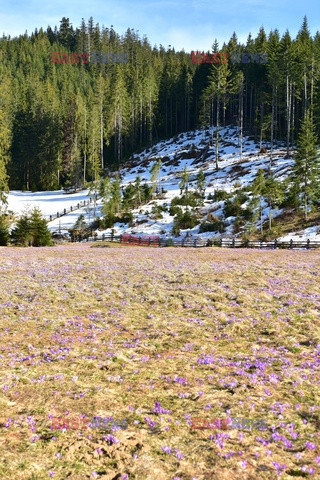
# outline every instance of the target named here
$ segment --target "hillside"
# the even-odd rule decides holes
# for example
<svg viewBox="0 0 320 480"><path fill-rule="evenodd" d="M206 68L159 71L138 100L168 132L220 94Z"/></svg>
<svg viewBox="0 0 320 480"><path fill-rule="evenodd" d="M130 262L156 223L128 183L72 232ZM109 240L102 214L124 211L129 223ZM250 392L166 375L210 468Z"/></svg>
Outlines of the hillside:
<svg viewBox="0 0 320 480"><path fill-rule="evenodd" d="M237 128L230 126L220 130L221 139L219 146L219 170L215 169L215 145L209 146L209 140L215 130L197 130L181 134L166 141L162 141L152 147L132 156L120 171L122 191L140 175L141 181L150 185L150 169L156 158L162 158L161 176L161 187L165 192L146 204L132 211L134 218L133 225L116 223L114 227L115 233L148 234L155 234L163 236L171 236L174 217L169 212L172 199L180 195L179 185L185 166L189 174L189 192L194 191L196 177L201 168L204 172L206 185L204 206L199 209L199 222L193 229L181 229L180 236L189 235L198 235L204 237L214 237L220 235L241 235L244 230L236 232L234 227L235 217L224 215L225 200L215 200L215 192L220 191L228 192L232 201L236 192L251 185L259 169L268 170L270 163L270 150L260 154L260 147L252 137L244 137L242 159L240 155ZM9 196L9 209L19 214L26 205L37 205L48 219L50 215L88 199L89 190L73 194L66 194L62 191L33 193L12 191ZM87 222L93 219L93 203L91 206L78 209L49 223L49 227L52 232L66 233L74 224L79 215L84 214ZM284 180L290 172L293 162L292 158L286 158L286 150L280 145L273 149L271 170L276 180ZM316 238L318 229L316 216L314 224L302 231L295 222L292 232L285 235L286 239L298 235ZM224 223L223 232L215 231L199 233L200 222L210 221L213 215ZM283 210L274 208L271 216L279 219L277 223L285 223ZM264 200L262 214L264 223L268 221L269 207ZM161 218L156 218L152 211L153 206L162 206ZM243 203L242 208L246 207L252 196L249 188L246 193L249 200ZM101 216L101 200L97 202L97 215ZM109 233L111 228L99 232ZM259 219L254 222L258 227Z"/></svg>

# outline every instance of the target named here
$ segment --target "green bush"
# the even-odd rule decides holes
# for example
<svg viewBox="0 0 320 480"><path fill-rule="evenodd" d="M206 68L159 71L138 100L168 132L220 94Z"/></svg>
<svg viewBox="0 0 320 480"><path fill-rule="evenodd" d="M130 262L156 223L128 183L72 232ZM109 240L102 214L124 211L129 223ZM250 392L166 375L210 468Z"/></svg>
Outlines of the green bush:
<svg viewBox="0 0 320 480"><path fill-rule="evenodd" d="M105 215L102 220L101 223L102 228L112 228L117 220L117 218L114 214L110 213L106 215Z"/></svg>
<svg viewBox="0 0 320 480"><path fill-rule="evenodd" d="M180 197L174 197L171 201L171 207L178 205L188 206L195 207L199 205L199 196L192 192L191 192L187 195L185 195L185 194Z"/></svg>
<svg viewBox="0 0 320 480"><path fill-rule="evenodd" d="M247 208L245 209L242 208L242 205L249 199L248 195L243 192L239 192L234 198L235 199L228 199L225 201L224 210L224 214L226 218L230 216L249 218L250 218L251 214L251 210Z"/></svg>
<svg viewBox="0 0 320 480"><path fill-rule="evenodd" d="M180 234L180 230L179 223L176 221L174 221L173 227L171 233L173 234L171 235L179 236Z"/></svg>
<svg viewBox="0 0 320 480"><path fill-rule="evenodd" d="M237 217L234 223L233 224L233 233L239 233L241 231L242 227L244 227L246 223L245 219L241 218L242 217Z"/></svg>
<svg viewBox="0 0 320 480"><path fill-rule="evenodd" d="M189 211L180 214L179 213L175 216L174 220L174 224L177 224L179 229L190 229L197 225L198 224L198 220L195 214Z"/></svg>
<svg viewBox="0 0 320 480"><path fill-rule="evenodd" d="M131 225L134 219L134 216L132 212L126 212L122 214L121 218L116 219L116 221L122 222L127 224Z"/></svg>
<svg viewBox="0 0 320 480"><path fill-rule="evenodd" d="M162 209L164 208L158 205L153 205L152 207L151 214L154 219L162 219L163 217L162 212L165 211L166 211L166 209L164 210Z"/></svg>
<svg viewBox="0 0 320 480"><path fill-rule="evenodd" d="M212 200L215 202L225 200L229 198L231 194L223 190L217 190L212 194L210 193L208 197L208 200Z"/></svg>
<svg viewBox="0 0 320 480"><path fill-rule="evenodd" d="M0 246L4 246L8 245L10 237L9 232L9 223L8 218L6 215L2 214L1 216L0 214Z"/></svg>
<svg viewBox="0 0 320 480"><path fill-rule="evenodd" d="M174 216L180 213L182 214L182 209L178 206L171 206L169 212L170 215L173 216Z"/></svg>
<svg viewBox="0 0 320 480"><path fill-rule="evenodd" d="M199 233L210 232L220 232L224 231L224 223L222 220L216 219L216 221L210 222L205 222L201 223L199 230Z"/></svg>
<svg viewBox="0 0 320 480"><path fill-rule="evenodd" d="M18 245L25 246L33 246L37 247L42 246L51 246L53 245L51 233L48 229L46 220L42 216L42 212L36 207L32 210L31 214L28 212L22 215L18 221L16 227L12 232L12 238L14 242Z"/></svg>

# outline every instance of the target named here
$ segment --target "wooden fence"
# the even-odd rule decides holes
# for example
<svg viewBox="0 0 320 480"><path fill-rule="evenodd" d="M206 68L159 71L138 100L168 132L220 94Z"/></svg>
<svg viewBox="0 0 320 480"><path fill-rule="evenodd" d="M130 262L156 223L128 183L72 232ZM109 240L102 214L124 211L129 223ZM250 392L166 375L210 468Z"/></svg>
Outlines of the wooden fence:
<svg viewBox="0 0 320 480"><path fill-rule="evenodd" d="M178 240L173 238L165 239L158 236L152 236L144 235L138 236L127 234L119 235L103 234L101 235L96 235L76 239L79 241L89 242L100 241L107 241L120 243L128 245L166 247L170 246L177 247L206 247L215 246L227 248L248 248L271 249L312 249L320 247L320 241L313 241L309 239L305 240L298 240L282 241L276 240L267 242L265 241L246 241L236 238L223 238L212 240L199 237L188 237Z"/></svg>
<svg viewBox="0 0 320 480"><path fill-rule="evenodd" d="M57 218L59 218L71 212L75 211L88 205L93 202L93 200L90 196L90 199L81 201L77 204L75 206L71 206L68 208L63 209L61 212L57 212L56 214L48 215L45 216L47 222L50 222Z"/></svg>

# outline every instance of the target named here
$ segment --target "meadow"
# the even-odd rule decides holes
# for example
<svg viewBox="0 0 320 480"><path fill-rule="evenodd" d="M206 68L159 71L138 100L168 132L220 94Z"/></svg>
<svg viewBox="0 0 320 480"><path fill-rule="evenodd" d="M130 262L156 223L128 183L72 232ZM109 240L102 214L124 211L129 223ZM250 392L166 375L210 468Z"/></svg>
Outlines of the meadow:
<svg viewBox="0 0 320 480"><path fill-rule="evenodd" d="M113 480L263 480L305 478L320 479L319 437L320 433L320 281L320 253L316 251L267 251L211 248L193 249L126 247L97 248L86 243L46 248L0 248L0 480L84 479ZM193 417L210 418L240 417L267 420L267 429L192 429ZM127 430L114 426L108 431L91 428L52 429L52 418L59 417L90 421L94 416L128 419Z"/></svg>

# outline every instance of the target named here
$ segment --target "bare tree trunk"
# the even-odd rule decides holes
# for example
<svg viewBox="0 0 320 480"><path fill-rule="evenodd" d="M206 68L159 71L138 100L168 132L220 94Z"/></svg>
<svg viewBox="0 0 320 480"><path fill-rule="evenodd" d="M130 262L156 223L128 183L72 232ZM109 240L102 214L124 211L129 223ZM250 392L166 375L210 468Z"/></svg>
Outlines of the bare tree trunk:
<svg viewBox="0 0 320 480"><path fill-rule="evenodd" d="M292 103L292 139L291 143L293 146L294 142L294 131L295 113L295 99L294 95L295 89L295 85L293 85Z"/></svg>
<svg viewBox="0 0 320 480"><path fill-rule="evenodd" d="M291 119L291 111L292 91L292 85L290 81L289 83L289 78L287 74L286 83L287 83L286 92L287 93L286 98L287 119L287 157L289 157L290 153L290 139Z"/></svg>
<svg viewBox="0 0 320 480"><path fill-rule="evenodd" d="M307 178L306 174L307 168L307 164L305 167L304 190L304 219L306 223L307 221Z"/></svg>
<svg viewBox="0 0 320 480"><path fill-rule="evenodd" d="M239 136L240 154L240 159L242 159L243 151L243 86L242 84L240 89L239 96L239 122L240 126L239 131Z"/></svg>
<svg viewBox="0 0 320 480"><path fill-rule="evenodd" d="M218 166L219 150L219 110L220 102L219 95L218 93L217 99L217 103L216 120L216 149L215 156L216 170L218 170ZM218 87L219 89L219 86Z"/></svg>
<svg viewBox="0 0 320 480"><path fill-rule="evenodd" d="M264 114L264 105L262 101L260 108L261 110L261 119L260 136L260 151L262 147L263 134L263 130Z"/></svg>
<svg viewBox="0 0 320 480"><path fill-rule="evenodd" d="M269 230L271 230L272 226L272 208L271 201L269 198Z"/></svg>
<svg viewBox="0 0 320 480"><path fill-rule="evenodd" d="M271 144L270 155L269 172L271 175L272 167L272 163L273 147L274 129L274 119L275 101L275 86L273 83L272 96L272 105L271 124Z"/></svg>

